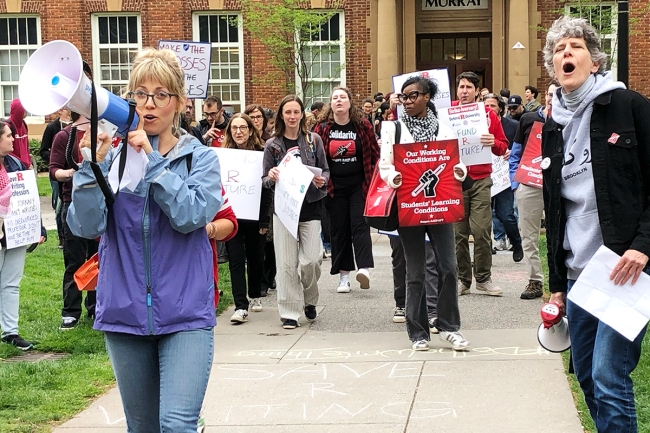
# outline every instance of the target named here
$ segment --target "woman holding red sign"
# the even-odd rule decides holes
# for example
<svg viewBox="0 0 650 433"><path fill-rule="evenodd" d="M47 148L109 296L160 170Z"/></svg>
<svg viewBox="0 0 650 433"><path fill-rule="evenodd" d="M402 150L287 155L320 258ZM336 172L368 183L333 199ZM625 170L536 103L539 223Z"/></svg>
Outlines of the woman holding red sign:
<svg viewBox="0 0 650 433"><path fill-rule="evenodd" d="M370 289L370 277L368 269L374 267L370 229L363 214L367 194L374 168L379 158L379 149L373 127L360 110L353 104L350 91L343 87L337 87L332 91L329 107L324 117L325 121L315 126L314 132L322 138L330 172L328 187L329 198L326 203L331 227L332 259L331 275L341 274L337 293L348 293L350 289L349 273L357 268L356 278L362 289Z"/></svg>
<svg viewBox="0 0 650 433"><path fill-rule="evenodd" d="M465 350L469 348L469 343L460 332L460 318L457 289L458 279L458 268L455 251L454 231L453 224L437 224L408 227L399 227L398 232L403 245L407 268L406 283L406 317L407 331L414 350L428 350L430 337L424 282L425 278L425 234L427 234L433 246L437 260L438 282L437 327L441 341L450 342L454 350ZM408 79L403 85L400 94L391 95L391 106L402 103L405 112L399 118L401 129L399 143L407 143L454 139L454 133L443 124L438 122L436 109L432 101L438 90L437 85L431 80L418 75ZM396 142L396 122L383 122L381 133L382 146L379 166L382 179L393 188L398 188L402 183L402 174L396 171L394 163L393 146ZM461 163L454 166L454 177L461 182L466 178L466 167Z"/></svg>

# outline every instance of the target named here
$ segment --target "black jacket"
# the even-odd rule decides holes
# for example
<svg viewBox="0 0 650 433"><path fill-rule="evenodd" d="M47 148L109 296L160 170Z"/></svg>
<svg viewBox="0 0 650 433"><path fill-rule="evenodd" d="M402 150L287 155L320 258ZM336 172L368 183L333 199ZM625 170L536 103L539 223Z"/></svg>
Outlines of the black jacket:
<svg viewBox="0 0 650 433"><path fill-rule="evenodd" d="M650 103L644 96L632 91L619 89L602 94L595 99L590 124L591 153L597 208L604 245L620 255L630 248L650 256ZM567 269L565 263L566 252L563 248L566 223L566 213L561 193L561 172L564 159L564 144L562 136L563 127L550 118L544 125L542 135L542 157L550 159L550 167L543 169L549 274L549 287L551 292L567 292Z"/></svg>

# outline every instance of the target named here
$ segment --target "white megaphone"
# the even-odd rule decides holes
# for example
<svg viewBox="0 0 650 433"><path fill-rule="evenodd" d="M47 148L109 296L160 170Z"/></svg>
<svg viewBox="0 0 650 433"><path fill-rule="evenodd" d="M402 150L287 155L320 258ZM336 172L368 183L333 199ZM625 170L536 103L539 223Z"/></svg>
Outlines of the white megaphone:
<svg viewBox="0 0 650 433"><path fill-rule="evenodd" d="M542 322L538 329L537 335L539 343L547 351L556 353L563 352L570 348L571 344L569 334L568 321L560 309L558 304L554 303L547 303L542 306L540 313L542 318Z"/></svg>
<svg viewBox="0 0 650 433"><path fill-rule="evenodd" d="M37 115L48 115L63 108L67 108L82 115L87 118L91 119L91 104L92 82L84 73L81 54L72 43L62 40L55 40L44 45L33 53L26 62L20 75L18 89L20 101L27 111ZM130 108L128 102L101 87L96 86L97 110L100 130L112 137L116 132L123 136L130 130L136 129L139 119L135 113L129 124Z"/></svg>

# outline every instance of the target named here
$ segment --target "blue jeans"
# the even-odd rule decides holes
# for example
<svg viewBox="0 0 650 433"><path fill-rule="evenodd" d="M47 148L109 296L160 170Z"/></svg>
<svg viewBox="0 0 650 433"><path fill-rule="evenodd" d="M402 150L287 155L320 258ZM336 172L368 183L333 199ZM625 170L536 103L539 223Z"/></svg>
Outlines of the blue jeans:
<svg viewBox="0 0 650 433"><path fill-rule="evenodd" d="M508 188L495 195L492 199L492 215L494 231L494 237L496 240L505 238L506 233L512 245L520 245L521 241L515 209L514 196L514 191ZM500 224L495 223L498 221Z"/></svg>
<svg viewBox="0 0 650 433"><path fill-rule="evenodd" d="M638 430L632 379L630 375L637 365L641 354L641 346L646 330L642 330L635 340L631 342L607 325L571 301L567 300L567 313L571 343L571 351L575 374L584 394L586 403L599 433L636 433ZM575 282L569 279L568 287L569 291Z"/></svg>
<svg viewBox="0 0 650 433"><path fill-rule="evenodd" d="M213 359L213 327L179 332L165 335L141 336L119 333L105 332L106 346L117 381L126 418L128 433L196 433L198 419L207 386Z"/></svg>

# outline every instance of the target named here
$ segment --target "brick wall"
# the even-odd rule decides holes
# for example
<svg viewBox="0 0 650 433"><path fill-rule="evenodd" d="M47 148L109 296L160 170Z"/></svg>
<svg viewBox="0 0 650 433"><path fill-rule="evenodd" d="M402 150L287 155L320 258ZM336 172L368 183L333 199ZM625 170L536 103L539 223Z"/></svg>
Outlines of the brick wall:
<svg viewBox="0 0 650 433"><path fill-rule="evenodd" d="M60 0L54 1L36 0L22 1L22 9L24 13L38 13L41 17L41 31L43 43L56 39L65 39L75 44L79 49L84 59L92 66L91 14L99 12L107 12L107 0ZM123 0L122 10L139 12L141 17L143 47L156 46L159 39L192 40L192 11L209 10L209 0ZM371 68L371 55L366 51L370 38L370 30L366 25L370 12L370 0L345 0L342 7L345 17L345 33L348 44L346 48L346 83L354 95L359 94L359 101L371 94L372 85L367 78L367 70ZM285 80L281 72L271 66L269 55L259 41L254 40L244 32L245 103L257 103L275 108L285 93L283 89ZM238 11L240 6L237 0L224 0L224 11ZM273 79L265 82L259 79L272 72ZM336 4L333 0L327 0L324 6L331 8ZM6 10L4 1L0 0L0 11Z"/></svg>
<svg viewBox="0 0 650 433"><path fill-rule="evenodd" d="M650 62L648 62L650 55L650 0L629 0L630 20L629 55L629 88L637 91L650 97ZM545 29L549 28L554 20L560 16L559 11L564 10L566 4L576 3L560 0L538 0L538 10L541 15L541 27ZM537 83L540 90L545 89L550 79L543 65L543 56L541 50L537 56L537 63L541 71L541 76ZM546 30L538 30L538 37L541 41L541 48L545 44Z"/></svg>

